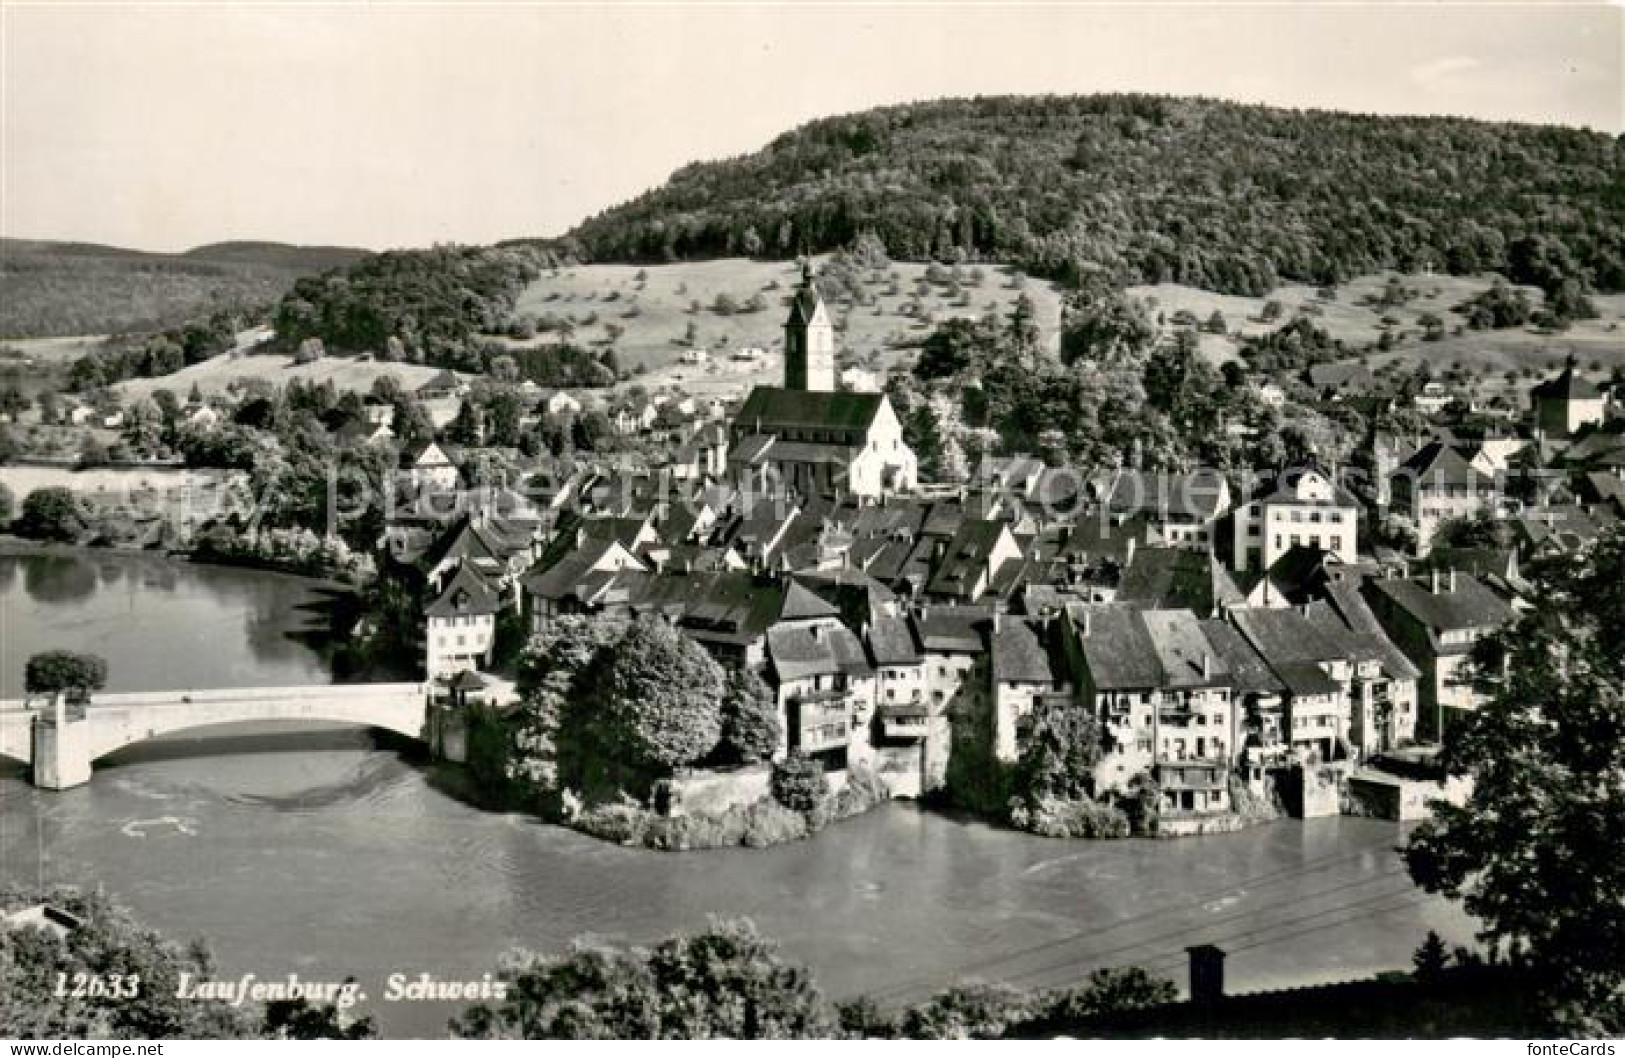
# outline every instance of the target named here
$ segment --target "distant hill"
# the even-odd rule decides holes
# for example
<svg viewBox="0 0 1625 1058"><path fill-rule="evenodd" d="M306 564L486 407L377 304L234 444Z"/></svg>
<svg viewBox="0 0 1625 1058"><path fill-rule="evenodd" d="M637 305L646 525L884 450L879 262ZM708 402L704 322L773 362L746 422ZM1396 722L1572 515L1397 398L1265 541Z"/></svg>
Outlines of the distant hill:
<svg viewBox="0 0 1625 1058"><path fill-rule="evenodd" d="M1625 290L1625 142L1584 130L1442 118L1384 117L1250 106L1204 99L1111 95L1086 97L996 97L907 104L810 122L749 156L682 167L664 186L589 219L569 235L587 260L632 262L744 255L784 256L835 249L872 230L895 258L1013 260L1032 273L1071 283L1099 271L1120 284L1180 283L1225 293L1258 296L1286 280L1322 284L1388 269L1468 274L1495 269L1541 286L1544 265L1578 271L1600 290Z"/></svg>
<svg viewBox="0 0 1625 1058"><path fill-rule="evenodd" d="M262 242L231 242L208 245L173 255L85 243L0 238L0 338L12 338L151 331L172 327L217 309L239 310L273 304L299 277L353 264L370 255L368 251L336 247L304 247Z"/></svg>

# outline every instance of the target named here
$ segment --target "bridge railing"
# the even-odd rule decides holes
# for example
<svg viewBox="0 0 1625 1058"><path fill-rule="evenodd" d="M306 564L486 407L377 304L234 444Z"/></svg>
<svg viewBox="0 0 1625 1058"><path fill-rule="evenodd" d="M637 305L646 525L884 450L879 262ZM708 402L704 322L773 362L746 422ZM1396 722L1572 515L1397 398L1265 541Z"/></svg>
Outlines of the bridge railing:
<svg viewBox="0 0 1625 1058"><path fill-rule="evenodd" d="M96 693L91 696L90 707L123 707L145 705L175 705L221 703L270 699L289 701L330 700L338 698L366 699L382 696L429 693L430 685L421 683L372 683L366 684L302 685L287 687L271 687L179 689L160 691ZM49 706L51 700L46 695L22 699L0 699L0 712L34 712Z"/></svg>

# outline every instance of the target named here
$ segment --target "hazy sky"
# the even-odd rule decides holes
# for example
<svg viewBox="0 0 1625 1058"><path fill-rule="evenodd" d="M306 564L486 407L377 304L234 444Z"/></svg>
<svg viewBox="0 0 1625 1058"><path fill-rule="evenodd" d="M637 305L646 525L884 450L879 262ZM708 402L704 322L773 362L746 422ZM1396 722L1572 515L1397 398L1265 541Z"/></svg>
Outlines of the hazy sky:
<svg viewBox="0 0 1625 1058"><path fill-rule="evenodd" d="M495 6L287 4L221 7L25 5L1 0L3 141L0 145L0 231L9 236L76 239L167 250L235 237L382 247L558 234L583 217L656 185L682 163L750 152L801 121L884 103L953 95L1141 90L1373 112L1447 114L1625 129L1625 9L1605 4L1328 3L1022 6L924 4Z"/></svg>

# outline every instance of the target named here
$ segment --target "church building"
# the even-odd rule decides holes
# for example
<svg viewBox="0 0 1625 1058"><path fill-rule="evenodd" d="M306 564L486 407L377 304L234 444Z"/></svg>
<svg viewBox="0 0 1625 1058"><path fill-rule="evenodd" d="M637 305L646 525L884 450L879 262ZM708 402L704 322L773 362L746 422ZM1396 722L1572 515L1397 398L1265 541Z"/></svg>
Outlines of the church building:
<svg viewBox="0 0 1625 1058"><path fill-rule="evenodd" d="M755 387L730 426L728 469L739 488L758 493L787 488L804 496L840 494L870 499L914 489L917 479L917 457L903 440L901 422L885 394L838 391L836 385L835 334L829 313L808 266L785 323L785 378L783 387Z"/></svg>

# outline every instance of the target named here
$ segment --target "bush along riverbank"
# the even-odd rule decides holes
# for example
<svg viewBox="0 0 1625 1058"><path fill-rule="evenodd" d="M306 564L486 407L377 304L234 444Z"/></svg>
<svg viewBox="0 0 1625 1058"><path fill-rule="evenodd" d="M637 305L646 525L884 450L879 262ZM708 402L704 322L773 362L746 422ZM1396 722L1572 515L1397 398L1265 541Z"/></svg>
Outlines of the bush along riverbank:
<svg viewBox="0 0 1625 1058"><path fill-rule="evenodd" d="M794 752L771 763L783 740L777 698L754 672L722 667L700 646L653 616L634 621L604 616L557 617L524 647L518 662L518 702L502 711L476 706L467 709L467 767L477 799L485 804L527 811L607 841L665 850L768 846L804 839L831 823L864 812L889 799L890 791L878 776L862 766L827 776L821 763Z"/></svg>
<svg viewBox="0 0 1625 1058"><path fill-rule="evenodd" d="M932 798L947 807L970 812L1012 828L1045 837L1083 839L1166 838L1230 832L1283 817L1281 802L1272 789L1261 795L1231 776L1223 802L1198 812L1166 811L1164 793L1149 769L1120 785L1102 786L1098 770L1111 738L1088 707L1075 700L1046 699L1036 707L1020 756L1013 762L998 761L991 752L991 716L968 716L955 730L945 787Z"/></svg>

